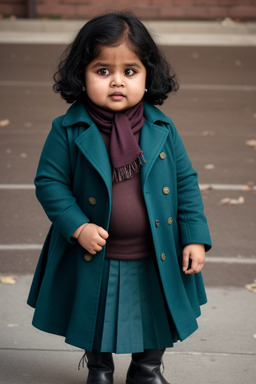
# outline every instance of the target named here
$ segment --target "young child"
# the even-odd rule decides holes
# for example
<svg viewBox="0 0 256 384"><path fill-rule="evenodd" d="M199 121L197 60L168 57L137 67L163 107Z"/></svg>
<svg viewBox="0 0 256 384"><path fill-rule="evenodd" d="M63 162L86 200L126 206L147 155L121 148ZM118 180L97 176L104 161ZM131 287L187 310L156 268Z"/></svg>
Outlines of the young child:
<svg viewBox="0 0 256 384"><path fill-rule="evenodd" d="M69 103L73 103L65 115L55 119L41 155L35 182L37 196L52 224L41 254L30 291L28 303L35 308L33 325L44 331L64 336L67 343L85 349L89 372L87 384L113 384L114 367L112 353L132 353L132 359L127 373L126 384L168 384L160 372L160 367L164 350L178 340L183 340L197 329L197 318L200 314L200 305L207 303L201 272L205 258L205 251L212 247L197 180L197 174L192 167L180 137L171 120L153 105L161 105L169 93L178 89L175 76L143 24L134 17L125 13L113 13L91 19L80 31L61 62L55 77L54 89Z"/></svg>

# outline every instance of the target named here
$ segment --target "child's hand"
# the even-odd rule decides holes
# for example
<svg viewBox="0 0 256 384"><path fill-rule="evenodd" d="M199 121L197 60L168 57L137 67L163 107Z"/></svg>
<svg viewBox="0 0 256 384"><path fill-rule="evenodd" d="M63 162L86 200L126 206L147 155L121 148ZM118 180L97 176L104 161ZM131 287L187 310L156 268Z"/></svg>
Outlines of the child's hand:
<svg viewBox="0 0 256 384"><path fill-rule="evenodd" d="M107 231L101 227L96 225L97 224L88 223L82 230L79 235L78 237L78 241L80 245L93 255L102 250L102 247L106 244L106 240L109 236Z"/></svg>
<svg viewBox="0 0 256 384"><path fill-rule="evenodd" d="M202 270L205 260L205 248L203 244L191 244L186 246L185 246L183 250L183 259L182 268L184 273L187 274L194 274L199 272ZM188 264L191 262L191 265Z"/></svg>

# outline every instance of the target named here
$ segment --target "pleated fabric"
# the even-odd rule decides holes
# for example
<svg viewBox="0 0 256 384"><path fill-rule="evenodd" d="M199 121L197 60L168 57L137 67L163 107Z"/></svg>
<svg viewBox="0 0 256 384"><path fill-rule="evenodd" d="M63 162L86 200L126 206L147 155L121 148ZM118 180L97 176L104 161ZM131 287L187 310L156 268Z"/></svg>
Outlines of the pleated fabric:
<svg viewBox="0 0 256 384"><path fill-rule="evenodd" d="M174 326L166 305L153 258L150 257L145 259L124 261L124 260L105 259L99 306L94 341L94 349L101 352L126 353L131 353L142 352L146 349L154 349L172 347L177 338Z"/></svg>

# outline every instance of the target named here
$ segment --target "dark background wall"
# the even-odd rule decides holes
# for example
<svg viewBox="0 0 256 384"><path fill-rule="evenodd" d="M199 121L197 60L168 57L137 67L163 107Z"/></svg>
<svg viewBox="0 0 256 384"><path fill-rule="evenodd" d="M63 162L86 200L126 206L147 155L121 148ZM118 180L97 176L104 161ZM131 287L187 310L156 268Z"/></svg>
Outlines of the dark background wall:
<svg viewBox="0 0 256 384"><path fill-rule="evenodd" d="M235 20L256 20L256 0L139 0L135 1L121 0L50 0L0 0L0 16L7 17L13 15L17 17L25 17L76 19L87 19L99 14L111 11L127 10L133 12L137 17L145 19L196 20L213 20L227 18L231 18Z"/></svg>

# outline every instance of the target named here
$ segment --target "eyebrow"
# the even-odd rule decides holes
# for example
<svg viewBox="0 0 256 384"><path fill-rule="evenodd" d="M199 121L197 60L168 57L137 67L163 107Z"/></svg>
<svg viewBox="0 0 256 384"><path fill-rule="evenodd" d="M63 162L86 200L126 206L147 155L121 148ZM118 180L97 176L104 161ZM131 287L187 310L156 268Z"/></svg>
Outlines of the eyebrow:
<svg viewBox="0 0 256 384"><path fill-rule="evenodd" d="M100 62L96 62L93 66L92 68L105 67L113 67L114 65L108 63ZM130 62L132 63L125 63L124 66L127 67L134 67L141 68L141 65L140 64L135 62Z"/></svg>

